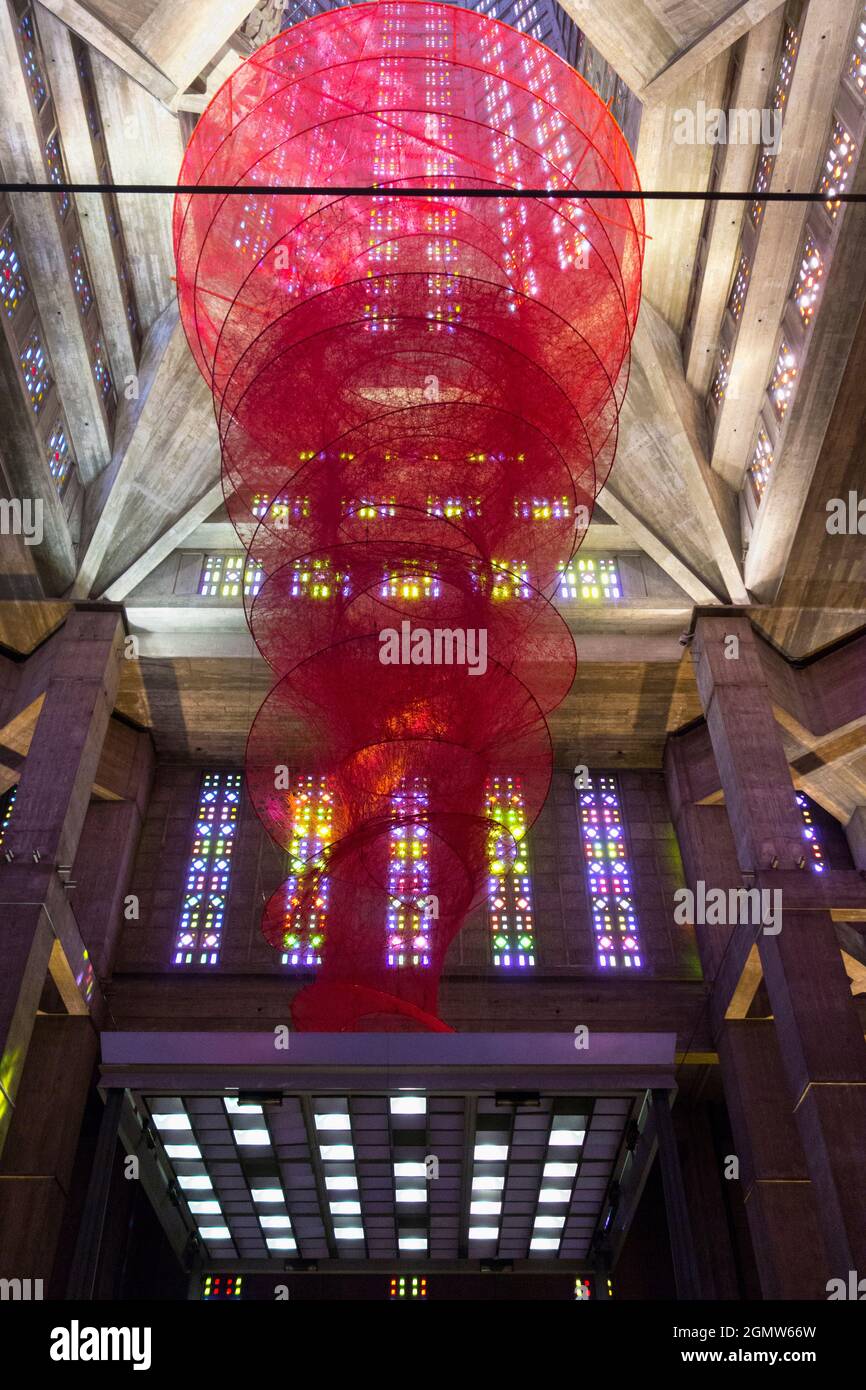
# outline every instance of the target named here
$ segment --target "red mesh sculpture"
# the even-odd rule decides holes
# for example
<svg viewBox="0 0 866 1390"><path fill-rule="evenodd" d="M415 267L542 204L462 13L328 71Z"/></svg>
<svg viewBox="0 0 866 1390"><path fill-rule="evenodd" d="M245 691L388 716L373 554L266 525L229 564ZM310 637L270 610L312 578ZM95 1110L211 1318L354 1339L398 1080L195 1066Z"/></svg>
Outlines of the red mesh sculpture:
<svg viewBox="0 0 866 1390"><path fill-rule="evenodd" d="M574 677L574 642L552 602L561 565L575 554L612 463L640 295L644 213L631 151L609 111L584 81L541 44L477 13L419 0L351 6L303 22L262 48L233 74L196 125L180 181L212 189L177 197L174 218L178 292L188 342L215 396L228 514L265 579L245 603L253 637L276 679L248 737L246 772L251 802L276 844L293 852L292 873L264 910L263 931L274 947L296 940L328 910L318 977L293 1002L295 1026L315 1030L444 1028L434 1010L445 951L470 909L482 900L491 846L508 858L509 832L485 806L491 777L519 777L528 825L545 801L553 762L546 717L566 695ZM285 768L299 768L328 794L327 828L298 842L299 780L286 784ZM635 196L570 199L495 196L500 188L622 190ZM283 194L280 187L381 190ZM392 191L449 189L446 197Z"/></svg>

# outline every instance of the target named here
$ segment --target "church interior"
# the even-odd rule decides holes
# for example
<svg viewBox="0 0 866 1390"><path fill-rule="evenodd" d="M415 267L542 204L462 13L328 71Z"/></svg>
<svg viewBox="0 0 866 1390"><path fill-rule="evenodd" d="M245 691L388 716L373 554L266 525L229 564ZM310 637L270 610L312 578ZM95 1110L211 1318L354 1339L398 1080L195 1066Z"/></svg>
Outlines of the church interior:
<svg viewBox="0 0 866 1390"><path fill-rule="evenodd" d="M866 1276L866 470L866 7L861 0L487 0L0 0L0 1084L0 1281L5 1297L113 1303L276 1300L826 1301ZM389 612L393 665L376 640Z"/></svg>

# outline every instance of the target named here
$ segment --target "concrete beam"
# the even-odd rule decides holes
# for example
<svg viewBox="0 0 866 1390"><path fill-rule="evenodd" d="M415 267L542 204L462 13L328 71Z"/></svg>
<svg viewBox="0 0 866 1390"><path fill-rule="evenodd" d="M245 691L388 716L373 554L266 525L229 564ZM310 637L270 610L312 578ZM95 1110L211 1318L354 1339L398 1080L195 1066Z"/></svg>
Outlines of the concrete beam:
<svg viewBox="0 0 866 1390"><path fill-rule="evenodd" d="M35 298L39 306L46 342L72 437L81 479L86 483L107 465L111 452L111 444L90 359L78 305L70 277L55 210L54 195L13 193L9 196ZM45 182L46 174L42 154L42 134L35 115L17 49L11 9L0 6L0 57L4 77L0 87L0 162L9 181Z"/></svg>
<svg viewBox="0 0 866 1390"><path fill-rule="evenodd" d="M736 258L746 206L744 202L716 203L711 213L709 242L699 290L692 314L685 370L688 383L702 399L709 390L719 345L719 331L735 269ZM775 0L773 12L751 31L744 49L739 78L732 94L732 104L739 109L762 109L766 106L768 89L773 75L772 65L777 50L782 22L781 8ZM719 192L737 192L748 188L753 174L755 151L752 145L728 143L724 151L719 180Z"/></svg>
<svg viewBox="0 0 866 1390"><path fill-rule="evenodd" d="M709 184L714 148L708 145L682 145L674 140L679 110L695 110L700 99L709 107L721 107L726 87L729 55L723 53L701 73L680 85L667 101L643 107L636 159L642 186L648 189L662 189L692 194L705 190ZM701 200L690 197L667 201L652 201L646 204L646 253L644 267L644 295L678 333L683 329L703 213Z"/></svg>
<svg viewBox="0 0 866 1390"><path fill-rule="evenodd" d="M783 6L785 0L741 0L731 12L719 19L669 61L645 86L641 94L643 100L650 103L664 101L685 81L698 74L711 62L769 16L776 14Z"/></svg>
<svg viewBox="0 0 866 1390"><path fill-rule="evenodd" d="M210 0L206 6L195 0L160 0L135 34L135 45L150 61L170 78L179 91L185 91L211 61L256 7L258 0Z"/></svg>
<svg viewBox="0 0 866 1390"><path fill-rule="evenodd" d="M599 502L605 509L644 551L697 603L710 605L718 601L716 596L690 568L632 511L615 494L609 486L605 486L599 495Z"/></svg>
<svg viewBox="0 0 866 1390"><path fill-rule="evenodd" d="M176 184L186 146L180 119L111 62L97 53L92 54L92 66L103 125L103 131L114 180L120 184ZM172 200L170 194L117 194L142 327L145 333L175 297L171 228Z"/></svg>
<svg viewBox="0 0 866 1390"><path fill-rule="evenodd" d="M650 80L675 58L679 47L676 37L662 22L656 10L642 0L619 0L615 7L606 0L559 0L563 9L635 94L643 99L643 90Z"/></svg>
<svg viewBox="0 0 866 1390"><path fill-rule="evenodd" d="M25 545L21 537L3 537L3 574L0 580L0 591L5 599L39 600L44 595L62 594L73 580L76 565L75 551L66 514L50 471L45 451L40 447L21 387L19 365L8 348L4 337L0 342L0 432L3 442L3 453L0 457L0 488L6 497L42 503L42 539L38 545Z"/></svg>
<svg viewBox="0 0 866 1390"><path fill-rule="evenodd" d="M833 497L846 497L862 478L862 450L858 425L863 412L862 364L866 354L866 326L861 325L862 306L866 298L866 207L851 206L839 215L844 218L829 268L806 359L779 455L775 460L750 539L745 568L746 585L761 602L785 601L791 564L803 574L798 609L810 595L805 585L809 576L820 575L824 585L837 580L835 601L825 598L825 607L863 609L858 540L826 534L826 502ZM860 160L851 191L866 193L866 159ZM818 613L815 625L833 639ZM854 581L846 593L845 580ZM850 625L860 625L854 614Z"/></svg>
<svg viewBox="0 0 866 1390"><path fill-rule="evenodd" d="M120 395L124 379L136 372L135 351L119 279L105 206L102 194L78 194L76 200L90 269L114 379ZM58 120L62 135L64 153L71 182L96 184L102 181L94 155L69 29L48 10L39 16L39 29Z"/></svg>
<svg viewBox="0 0 866 1390"><path fill-rule="evenodd" d="M652 395L653 416L640 414L645 429L651 420L683 491L688 508L676 519L690 528L689 544L694 549L695 537L702 537L730 599L739 605L749 602L739 565L739 525L736 498L712 473L706 458L706 428L699 403L684 377L680 347L672 330L651 305L643 305L633 348L635 361ZM655 479L646 479L642 493L651 493L659 506L661 525L654 528L663 539L672 531L670 518L665 516L666 500L660 495ZM642 395L631 405L642 413L646 408ZM645 515L651 515L648 504L644 506ZM620 472L615 469L614 478L617 484ZM703 548L698 552L705 565ZM631 496L642 495L632 488Z"/></svg>
<svg viewBox="0 0 866 1390"><path fill-rule="evenodd" d="M109 586L101 597L114 601L119 601L125 598L164 560L187 541L200 525L223 501L223 489L221 481L211 485L191 507L155 541ZM227 523L218 530L229 533L221 537L222 545L214 543L212 548L217 549L240 544L233 528Z"/></svg>
<svg viewBox="0 0 866 1390"><path fill-rule="evenodd" d="M100 18L76 0L37 0L36 9L48 11L102 55L158 100L169 103L176 93L176 86L170 79ZM36 21L41 24L41 14Z"/></svg>
<svg viewBox="0 0 866 1390"><path fill-rule="evenodd" d="M731 360L729 381L719 412L711 464L734 490L739 492L754 437L755 425L772 369L778 329L790 289L802 240L807 210L806 204L768 203L765 208L750 276L750 286ZM771 191L814 189L823 159L839 75L847 55L852 24L863 8L858 0L812 0L806 9L779 152L772 172Z"/></svg>
<svg viewBox="0 0 866 1390"><path fill-rule="evenodd" d="M219 446L211 395L199 373L172 304L145 340L140 366L140 399L129 403L118 428L118 441L111 467L88 494L86 508L87 533L75 588L79 596L105 592L128 571L133 563L213 487L219 475Z"/></svg>

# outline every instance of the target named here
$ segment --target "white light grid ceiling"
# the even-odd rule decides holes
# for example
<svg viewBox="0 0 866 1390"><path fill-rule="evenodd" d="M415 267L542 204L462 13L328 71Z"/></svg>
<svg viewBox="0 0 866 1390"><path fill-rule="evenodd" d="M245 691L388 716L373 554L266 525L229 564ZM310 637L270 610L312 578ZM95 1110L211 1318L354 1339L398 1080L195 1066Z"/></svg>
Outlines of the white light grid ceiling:
<svg viewBox="0 0 866 1390"><path fill-rule="evenodd" d="M605 1198L634 1104L632 1096L588 1097L541 1096L537 1104L497 1103L497 1097L427 1094L418 1089L381 1094L330 1096L285 1095L276 1104L222 1095L145 1098L169 1175L174 1179L209 1258L216 1261L318 1260L388 1260L587 1259L594 1233L604 1216Z"/></svg>

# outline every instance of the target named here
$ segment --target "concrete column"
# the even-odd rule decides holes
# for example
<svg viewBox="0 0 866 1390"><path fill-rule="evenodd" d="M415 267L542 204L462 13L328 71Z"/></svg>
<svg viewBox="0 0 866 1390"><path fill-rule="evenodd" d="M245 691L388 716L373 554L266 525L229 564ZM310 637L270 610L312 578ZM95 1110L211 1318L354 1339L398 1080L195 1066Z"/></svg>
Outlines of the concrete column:
<svg viewBox="0 0 866 1390"><path fill-rule="evenodd" d="M710 1019L717 1050L734 1141L734 1158L738 1159L748 1224L763 1295L767 1299L822 1297L829 1274L818 1222L816 1194L811 1182L800 1137L793 1119L773 1021L725 1018L729 998L723 993L737 983L737 967L730 969L731 958L742 944L732 940L732 926L698 924L695 929L705 975L710 989ZM694 804L717 787L718 773L706 729L697 729L668 741L664 756L669 798L689 887L703 879L708 888L730 888L744 885L725 805Z"/></svg>
<svg viewBox="0 0 866 1390"><path fill-rule="evenodd" d="M45 697L19 784L15 812L4 841L4 855L12 858L0 866L0 914L3 918L3 968L0 983L0 1144L9 1125L10 1107L14 1103L55 936L55 927L65 906L65 891L57 869L73 864L119 682L124 627L116 611L73 611L58 637Z"/></svg>
<svg viewBox="0 0 866 1390"><path fill-rule="evenodd" d="M866 806L857 806L846 827L845 831L852 857L857 868L866 871Z"/></svg>
<svg viewBox="0 0 866 1390"><path fill-rule="evenodd" d="M722 1175L714 1148L706 1104L689 1105L682 1102L675 1105L672 1116L679 1146L685 1195L691 1220L700 1285L703 1297L709 1300L735 1300L738 1296L736 1271L729 1227L721 1190Z"/></svg>
<svg viewBox="0 0 866 1390"><path fill-rule="evenodd" d="M800 1136L793 1118L773 1020L747 1019L727 1021L718 1042L726 1098L739 1164L739 1175L762 1292L765 1299L825 1299L829 1269L818 1218L818 1198L810 1177Z"/></svg>
<svg viewBox="0 0 866 1390"><path fill-rule="evenodd" d="M107 1092L86 1199L70 1274L67 1297L71 1299L93 1299L112 1176L112 1165L117 1144L124 1094L119 1088Z"/></svg>
<svg viewBox="0 0 866 1390"><path fill-rule="evenodd" d="M14 1117L0 1164L0 1277L43 1279L47 1296L66 1204L69 1195L81 1124L97 1053L96 1034L88 1018L44 1014L36 1020L14 1112Z"/></svg>
<svg viewBox="0 0 866 1390"><path fill-rule="evenodd" d="M756 942L772 1009L786 1087L818 1205L818 1217L833 1277L846 1277L849 1270L866 1268L866 1209L862 1201L862 1156L866 1151L866 1044L851 995L829 911L818 911L815 885L809 874L797 872L803 853L802 830L790 775L761 667L758 647L748 619L741 615L699 614L692 654L740 868L754 873L757 888L782 889L783 922L776 936L757 930Z"/></svg>
<svg viewBox="0 0 866 1390"><path fill-rule="evenodd" d="M652 1096L659 1151L659 1157L677 1295L680 1300L700 1299L702 1295L698 1264L676 1139L666 1090L653 1089Z"/></svg>

